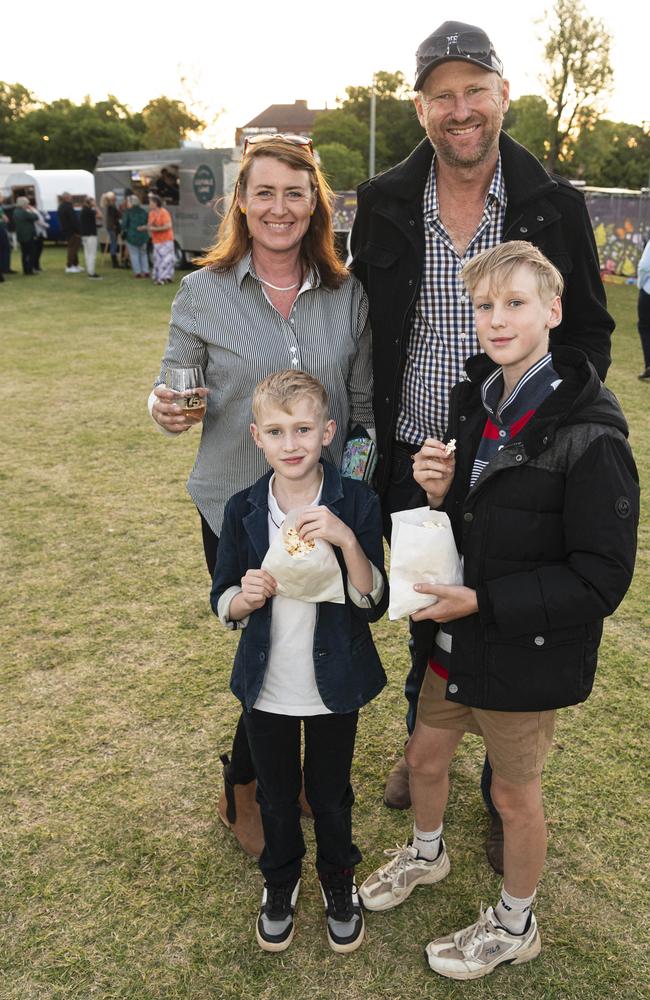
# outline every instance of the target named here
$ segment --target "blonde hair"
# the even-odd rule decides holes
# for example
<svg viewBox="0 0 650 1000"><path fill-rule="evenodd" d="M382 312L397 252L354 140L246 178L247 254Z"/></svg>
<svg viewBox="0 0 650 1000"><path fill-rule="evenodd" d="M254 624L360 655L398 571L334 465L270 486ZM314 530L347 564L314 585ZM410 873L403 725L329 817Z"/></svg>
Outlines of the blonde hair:
<svg viewBox="0 0 650 1000"><path fill-rule="evenodd" d="M311 400L319 414L325 421L328 417L329 404L326 390L319 380L304 371L289 369L271 374L258 383L254 391L252 399L252 409L254 421L258 420L263 406L269 403L280 408L287 413L291 413L293 408L297 403L306 398Z"/></svg>
<svg viewBox="0 0 650 1000"><path fill-rule="evenodd" d="M219 227L216 243L202 255L194 260L195 264L207 266L217 270L225 270L236 266L249 250L249 237L246 218L239 205L239 195L245 193L251 169L255 160L264 157L275 159L296 171L306 171L309 175L311 187L316 194L316 203L309 227L301 243L301 257L306 270L312 267L317 268L323 287L338 288L350 274L336 254L332 218L332 208L335 196L319 168L312 153L307 146L295 145L282 138L273 137L249 147L242 159L238 176L230 205Z"/></svg>
<svg viewBox="0 0 650 1000"><path fill-rule="evenodd" d="M564 287L564 281L559 271L542 253L537 247L526 241L510 241L498 245L477 255L462 268L460 275L470 294L473 295L478 285L487 278L489 282L489 288L491 292L500 290L519 266L525 265L531 269L535 276L538 291L541 297L554 298L561 295Z"/></svg>

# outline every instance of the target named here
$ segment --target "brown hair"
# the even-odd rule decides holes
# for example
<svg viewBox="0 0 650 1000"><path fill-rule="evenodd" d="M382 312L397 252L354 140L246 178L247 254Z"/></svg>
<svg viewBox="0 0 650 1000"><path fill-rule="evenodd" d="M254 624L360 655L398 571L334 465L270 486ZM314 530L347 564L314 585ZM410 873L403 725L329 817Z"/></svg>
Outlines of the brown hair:
<svg viewBox="0 0 650 1000"><path fill-rule="evenodd" d="M302 399L309 398L326 421L328 417L329 404L326 390L319 380L304 371L292 369L287 369L270 375L259 382L254 391L252 399L252 408L254 421L258 420L262 406L266 403L273 404L290 414L292 407Z"/></svg>
<svg viewBox="0 0 650 1000"><path fill-rule="evenodd" d="M320 170L309 147L292 144L286 140L274 137L249 147L242 159L237 180L230 205L219 227L216 243L200 257L195 259L193 263L210 267L216 270L225 270L236 266L248 252L249 238L246 219L239 206L238 199L240 192L245 192L253 162L260 157L271 157L297 171L308 171L312 190L316 192L316 203L309 227L301 243L300 251L305 268L316 267L319 273L321 282L327 288L338 288L348 276L348 271L336 254L332 221L332 209L334 194Z"/></svg>
<svg viewBox="0 0 650 1000"><path fill-rule="evenodd" d="M526 241L510 241L496 246L479 254L468 262L461 270L460 275L471 296L481 281L488 278L490 291L498 291L508 280L519 265L527 265L534 273L539 294L553 298L562 294L564 283L562 276L555 266L545 257L537 247Z"/></svg>

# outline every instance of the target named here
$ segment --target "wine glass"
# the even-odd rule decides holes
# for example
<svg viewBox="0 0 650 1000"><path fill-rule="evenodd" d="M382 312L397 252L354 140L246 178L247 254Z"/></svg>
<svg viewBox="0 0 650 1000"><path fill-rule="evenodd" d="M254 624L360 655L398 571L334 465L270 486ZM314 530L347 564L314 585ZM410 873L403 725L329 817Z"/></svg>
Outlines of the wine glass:
<svg viewBox="0 0 650 1000"><path fill-rule="evenodd" d="M197 423L203 419L206 411L206 398L207 392L202 368L198 366L192 367L169 367L165 373L165 385L177 394L173 402L183 410L183 415L188 419Z"/></svg>

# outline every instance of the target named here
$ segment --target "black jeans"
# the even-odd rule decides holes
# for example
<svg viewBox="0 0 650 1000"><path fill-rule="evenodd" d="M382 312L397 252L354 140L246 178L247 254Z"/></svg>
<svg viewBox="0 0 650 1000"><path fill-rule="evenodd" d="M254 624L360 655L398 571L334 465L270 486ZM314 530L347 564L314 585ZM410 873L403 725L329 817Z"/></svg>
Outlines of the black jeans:
<svg viewBox="0 0 650 1000"><path fill-rule="evenodd" d="M20 241L20 246L22 262L22 269L24 274L33 274L34 241L31 239L27 241Z"/></svg>
<svg viewBox="0 0 650 1000"><path fill-rule="evenodd" d="M242 714L239 718L234 738L228 768L228 780L234 784L249 784L256 776ZM207 565L211 578L214 574L219 540L201 513L199 512L204 550Z"/></svg>
<svg viewBox="0 0 650 1000"><path fill-rule="evenodd" d="M384 534L389 544L392 524L390 516L392 512L426 506L426 495L412 477L412 456L420 447L396 442L393 447L389 483L382 499L382 507ZM407 702L406 724L409 735L414 731L418 699L428 665L429 653L433 646L437 625L432 621L414 622L409 617L409 651L411 663L405 682L404 691ZM491 765L486 754L481 781L481 789L486 808L494 816L497 812L490 795L492 772Z"/></svg>
<svg viewBox="0 0 650 1000"><path fill-rule="evenodd" d="M640 289L638 299L638 331L640 336L642 347L645 367L650 369L650 294L646 293L643 289Z"/></svg>
<svg viewBox="0 0 650 1000"><path fill-rule="evenodd" d="M266 881L274 885L298 880L305 848L300 821L299 795L302 782L300 718L252 710L244 714L245 725L257 777L257 800L260 806L265 845L258 864ZM319 715L304 718L304 770L305 792L313 813L317 848L316 867L320 876L352 869L361 861L361 854L352 841L351 811L354 800L350 777L357 725L358 711L352 713Z"/></svg>

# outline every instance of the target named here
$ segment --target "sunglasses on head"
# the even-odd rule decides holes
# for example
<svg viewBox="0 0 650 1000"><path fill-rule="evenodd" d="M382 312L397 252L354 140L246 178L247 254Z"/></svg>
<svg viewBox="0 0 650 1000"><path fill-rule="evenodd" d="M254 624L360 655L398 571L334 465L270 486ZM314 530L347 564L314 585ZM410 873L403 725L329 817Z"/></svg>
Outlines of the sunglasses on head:
<svg viewBox="0 0 650 1000"><path fill-rule="evenodd" d="M249 148L261 143L277 140L285 142L291 145L306 147L310 153L313 153L313 144L311 138L303 135L282 133L269 133L265 134L259 134L244 138L243 155L245 156Z"/></svg>
<svg viewBox="0 0 650 1000"><path fill-rule="evenodd" d="M478 31L471 31L450 35L439 35L430 40L426 50L418 52L418 60L422 62L446 56L462 56L479 60L483 62L490 61L493 69L502 74L503 66L493 49L488 36Z"/></svg>

